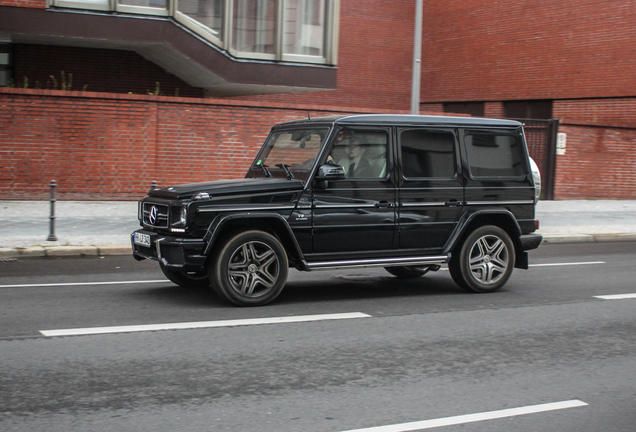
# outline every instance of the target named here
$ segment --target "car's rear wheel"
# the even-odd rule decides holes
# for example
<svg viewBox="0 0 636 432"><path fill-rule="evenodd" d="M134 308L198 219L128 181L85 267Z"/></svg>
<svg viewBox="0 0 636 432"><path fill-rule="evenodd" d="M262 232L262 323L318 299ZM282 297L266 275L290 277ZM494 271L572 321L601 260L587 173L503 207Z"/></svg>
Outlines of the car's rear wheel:
<svg viewBox="0 0 636 432"><path fill-rule="evenodd" d="M164 275L172 282L184 288L201 289L209 287L210 283L206 269L196 272L191 272L177 271L168 269L160 262L160 267Z"/></svg>
<svg viewBox="0 0 636 432"><path fill-rule="evenodd" d="M385 270L389 273L399 278L406 279L412 279L420 277L426 274L430 270L430 266L394 266L392 267L385 267Z"/></svg>
<svg viewBox="0 0 636 432"><path fill-rule="evenodd" d="M489 225L478 228L471 233L453 255L449 264L449 270L454 281L460 286L470 291L479 292L493 292L503 287L512 274L515 260L515 252L513 243L508 234L502 229L496 226Z"/></svg>
<svg viewBox="0 0 636 432"><path fill-rule="evenodd" d="M244 231L231 236L216 250L209 268L210 281L215 292L230 301L241 306L256 306L263 305L272 301L280 294L286 281L288 273L288 260L285 250L277 238L270 234L262 231Z"/></svg>

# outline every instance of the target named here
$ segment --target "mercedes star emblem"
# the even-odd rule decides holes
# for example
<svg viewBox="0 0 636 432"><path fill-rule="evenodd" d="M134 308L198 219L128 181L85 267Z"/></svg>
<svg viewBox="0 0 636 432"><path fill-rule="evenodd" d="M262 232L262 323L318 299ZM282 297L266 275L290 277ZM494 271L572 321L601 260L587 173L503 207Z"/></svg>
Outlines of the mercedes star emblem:
<svg viewBox="0 0 636 432"><path fill-rule="evenodd" d="M150 211L149 220L152 225L153 225L156 223L157 219L157 207L155 206L153 206Z"/></svg>

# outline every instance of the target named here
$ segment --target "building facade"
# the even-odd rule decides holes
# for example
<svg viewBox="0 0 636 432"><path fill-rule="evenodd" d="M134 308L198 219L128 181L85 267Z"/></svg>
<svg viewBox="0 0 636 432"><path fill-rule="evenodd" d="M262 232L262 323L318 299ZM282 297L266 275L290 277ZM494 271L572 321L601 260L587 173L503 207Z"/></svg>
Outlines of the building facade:
<svg viewBox="0 0 636 432"><path fill-rule="evenodd" d="M34 196L29 188L53 178L71 177L67 190L59 179L61 196L85 198L77 187L86 177L115 198L130 198L143 193L147 185L130 171L130 181L116 183L119 170L134 170L115 155L161 148L173 156L164 158L151 151L153 164L143 167L161 183L240 176L271 123L309 114L361 112L408 112L410 105L415 0L349 0L0 0L0 184L3 199ZM636 3L627 0L539 1L434 0L424 2L421 112L546 120L557 119L566 144L555 157L554 199L636 199L636 80L630 79L636 69ZM195 167L182 180L169 165ZM208 169L196 160L222 165L224 171ZM83 159L92 161L90 170L80 164ZM99 122L100 113L109 120Z"/></svg>

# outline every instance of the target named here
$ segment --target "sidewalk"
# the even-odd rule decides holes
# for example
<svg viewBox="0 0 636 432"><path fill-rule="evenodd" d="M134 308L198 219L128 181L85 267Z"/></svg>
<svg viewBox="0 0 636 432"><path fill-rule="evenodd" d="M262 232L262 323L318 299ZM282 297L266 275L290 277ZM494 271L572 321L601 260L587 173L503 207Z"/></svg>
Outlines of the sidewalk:
<svg viewBox="0 0 636 432"><path fill-rule="evenodd" d="M139 227L137 216L137 202L125 201L57 201L55 208L55 231L58 241L48 241L50 205L49 201L0 201L0 258L7 258L31 256L125 255L131 254L130 233ZM577 200L573 201L540 201L537 207L537 217L540 221L539 231L544 237L544 243L585 242L636 240L636 200L624 201Z"/></svg>

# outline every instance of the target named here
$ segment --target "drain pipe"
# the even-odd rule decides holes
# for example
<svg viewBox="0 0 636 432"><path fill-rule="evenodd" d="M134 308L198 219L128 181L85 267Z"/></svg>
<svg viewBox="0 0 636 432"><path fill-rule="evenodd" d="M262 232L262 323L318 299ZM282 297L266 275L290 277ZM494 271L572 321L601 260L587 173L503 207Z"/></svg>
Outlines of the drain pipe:
<svg viewBox="0 0 636 432"><path fill-rule="evenodd" d="M412 91L411 104L411 114L415 115L419 115L420 111L420 87L421 79L422 35L423 7L423 0L416 0L415 27L414 43L413 66Z"/></svg>

